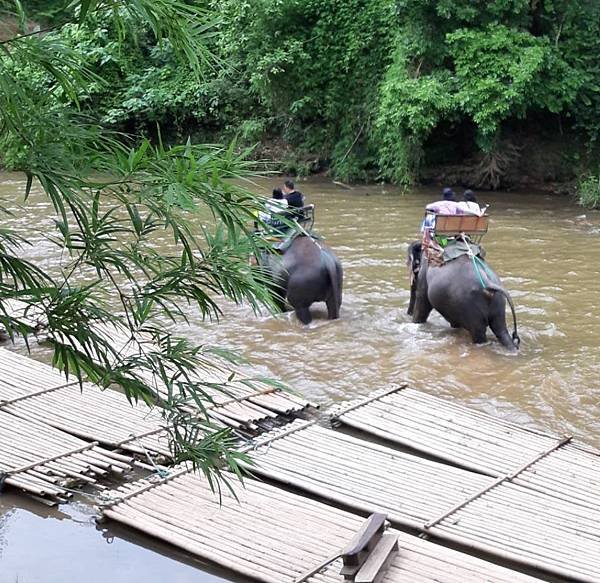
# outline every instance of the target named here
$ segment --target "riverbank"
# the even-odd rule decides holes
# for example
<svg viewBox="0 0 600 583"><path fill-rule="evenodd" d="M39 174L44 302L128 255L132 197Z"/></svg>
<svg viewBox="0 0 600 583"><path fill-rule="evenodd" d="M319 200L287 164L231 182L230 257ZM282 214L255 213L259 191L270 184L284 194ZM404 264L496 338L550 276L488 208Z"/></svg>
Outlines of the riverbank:
<svg viewBox="0 0 600 583"><path fill-rule="evenodd" d="M414 186L431 187L456 186L475 189L486 192L505 191L518 191L539 192L576 199L578 194L580 177L585 173L576 163L581 155L572 144L566 151L561 141L539 141L534 138L523 140L519 145L509 148L507 153L499 153L488 155L474 155L457 162L424 164ZM251 156L268 170L302 178L337 179L336 168L330 161L316 153L294 146L280 137L273 137L259 142ZM344 177L339 177L341 181L350 185L362 185L379 180L376 168L364 174L365 180L348 180ZM398 186L391 183L385 183L392 187Z"/></svg>

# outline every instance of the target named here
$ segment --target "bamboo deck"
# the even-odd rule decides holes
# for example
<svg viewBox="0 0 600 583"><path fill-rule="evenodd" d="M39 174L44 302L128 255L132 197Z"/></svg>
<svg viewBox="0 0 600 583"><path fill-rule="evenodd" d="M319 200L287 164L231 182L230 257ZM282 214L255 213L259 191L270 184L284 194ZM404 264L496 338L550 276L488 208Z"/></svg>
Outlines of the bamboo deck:
<svg viewBox="0 0 600 583"><path fill-rule="evenodd" d="M256 434L287 422L310 407L311 403L295 395L283 392L258 380L250 378L224 363L220 367L217 360L213 358L211 366L197 368L192 379L202 384L202 390L212 402L205 405L209 416L215 422L229 426L245 433ZM134 356L154 347L146 335L140 334L134 337L126 330L109 325L94 325L95 331L109 338L118 351L125 356ZM148 383L154 390L159 399L168 399L169 391L158 379L147 377ZM191 413L198 413L198 406L191 398L188 403L182 404L181 408ZM226 386L226 391L220 390L210 385Z"/></svg>
<svg viewBox="0 0 600 583"><path fill-rule="evenodd" d="M369 397L335 407L332 411L332 419L393 443L407 446L459 466L495 477L511 474L538 454L545 451L561 440L561 436L532 430L419 391L404 387L392 387L375 393ZM600 451L566 438L564 443L536 462L532 467L517 474L511 481L515 484L593 510L600 509Z"/></svg>
<svg viewBox="0 0 600 583"><path fill-rule="evenodd" d="M585 489L593 482L595 468L585 468L583 460L574 469L551 456L562 449L567 440L559 440L512 468L512 474L495 478L445 464L431 461L297 420L285 430L274 431L256 440L253 471L257 474L295 487L362 512L384 512L396 524L412 527L452 542L558 575L586 582L600 582L600 491ZM582 495L587 492L588 500L568 500L569 480L572 473L582 477L577 489ZM536 489L521 483L528 480L536 484ZM553 472L546 474L542 469L550 464ZM565 486L567 493L559 492Z"/></svg>
<svg viewBox="0 0 600 583"><path fill-rule="evenodd" d="M416 391L395 387L336 409L334 419L395 443L406 445L446 461L432 461L299 420L256 438L250 447L254 473L298 488L336 504L365 513L383 512L395 523L482 552L586 583L600 583L600 468L598 452L565 438L524 429ZM0 348L0 482L58 501L67 500L71 484L97 484L99 477L128 470L132 459L102 447L168 456L167 430L159 412L144 405L130 406L120 394L88 384L81 387L51 367ZM239 494L245 506L237 506L228 492L223 493L229 504L222 509L202 478L181 470L160 486L146 483L122 486L116 494L124 498L105 510L105 515L173 543L193 553L265 582L293 581L294 577L344 545L361 519L346 512L252 481ZM443 581L518 581L522 577L468 557L401 535L401 553L384 582L409 580L425 583L444 573ZM275 409L289 401L301 410L307 402L275 393L256 394L241 381L239 401L224 398L210 412L248 428L264 413L251 399L276 397L265 406L269 419L280 419ZM334 569L313 579L327 583L342 581Z"/></svg>
<svg viewBox="0 0 600 583"><path fill-rule="evenodd" d="M6 484L55 502L63 502L72 496L69 490L73 485L92 484L100 488L96 480L109 474L118 475L130 469L131 459L99 447L98 442L87 442L37 421L20 419L0 409L0 486Z"/></svg>
<svg viewBox="0 0 600 583"><path fill-rule="evenodd" d="M231 477L239 502L225 488L221 505L203 477L181 470L165 481L153 484L146 481L126 485L111 493L116 500L102 510L102 515L181 548L192 554L264 583L292 583L302 573L338 552L349 542L364 520L358 516L254 480L246 480L244 489ZM440 583L533 583L538 580L461 553L425 541L398 531L399 551L381 583ZM344 579L338 574L341 562L337 561L323 572L309 579L314 583L342 583Z"/></svg>
<svg viewBox="0 0 600 583"><path fill-rule="evenodd" d="M0 410L22 419L38 421L86 440L95 441L103 445L142 454L146 452L168 457L170 453L167 428L159 413L144 404L130 404L123 395L111 390L102 390L97 386L85 382L82 387L74 378L69 379L52 367L4 349L0 349Z"/></svg>
<svg viewBox="0 0 600 583"><path fill-rule="evenodd" d="M309 402L293 394L283 392L257 379L252 379L236 370L227 363L220 367L215 359L214 366L199 368L195 371L197 381L203 384L202 390L212 401L212 406L207 406L209 416L215 423L228 426L247 434L256 434L290 421L311 406ZM143 350L155 348L146 335L140 334L134 337L126 330L110 324L97 324L92 325L96 333L108 337L113 345L123 356L139 354ZM5 300L0 303L0 314L6 314L33 328L43 328L47 320L42 310L18 300ZM160 382L148 376L147 380L159 399L167 399L169 395L168 389ZM198 405L191 400L186 404L182 404L181 408L191 413L198 413ZM227 386L227 392L211 387L211 384Z"/></svg>
<svg viewBox="0 0 600 583"><path fill-rule="evenodd" d="M338 422L361 430L391 442L410 447L468 469L496 477L508 473L518 464L553 444L560 436L531 430L408 387L404 385L373 392L370 396L333 407L329 412L333 422Z"/></svg>
<svg viewBox="0 0 600 583"><path fill-rule="evenodd" d="M432 515L436 515L482 489L489 483L489 478L461 469L425 460L318 426L314 422L296 421L284 431L274 431L256 440L254 445L258 447L250 452L255 465L251 469L255 473L327 498L333 498L357 510L370 513L379 508L399 523L419 529Z"/></svg>

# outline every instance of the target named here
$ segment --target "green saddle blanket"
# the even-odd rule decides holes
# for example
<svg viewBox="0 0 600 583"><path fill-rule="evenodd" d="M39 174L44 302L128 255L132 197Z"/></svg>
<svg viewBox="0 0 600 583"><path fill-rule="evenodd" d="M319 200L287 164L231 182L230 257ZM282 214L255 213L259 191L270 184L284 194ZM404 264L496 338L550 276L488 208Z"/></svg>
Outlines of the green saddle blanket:
<svg viewBox="0 0 600 583"><path fill-rule="evenodd" d="M280 241L273 244L273 249L277 250L278 252L283 253L288 249L296 238L304 236L308 236L315 240L319 240L322 238L314 232L306 233L294 231L290 234L284 238Z"/></svg>
<svg viewBox="0 0 600 583"><path fill-rule="evenodd" d="M479 245L458 239L450 239L444 248L443 247L442 259L444 263L454 260L464 255L469 255L471 251L474 256L484 256L483 248Z"/></svg>

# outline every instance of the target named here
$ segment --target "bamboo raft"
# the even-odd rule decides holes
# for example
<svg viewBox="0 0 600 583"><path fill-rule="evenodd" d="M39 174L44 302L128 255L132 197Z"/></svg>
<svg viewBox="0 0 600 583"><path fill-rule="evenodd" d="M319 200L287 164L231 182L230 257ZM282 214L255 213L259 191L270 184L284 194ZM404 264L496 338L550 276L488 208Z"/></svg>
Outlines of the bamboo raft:
<svg viewBox="0 0 600 583"><path fill-rule="evenodd" d="M235 483L235 496L224 487L221 500L209 487L205 478L192 473L184 468L174 472L165 480L153 483L146 480L125 485L110 493L113 500L100 509L101 516L118 522L174 545L192 554L264 583L293 583L302 573L338 553L353 537L364 521L361 517L252 479L246 480L243 487ZM397 531L389 531L398 536L399 550L380 583L434 583L442 580L446 583L533 583L539 580ZM339 559L327 568L309 579L312 583L341 583L346 580L339 574L341 563Z"/></svg>
<svg viewBox="0 0 600 583"><path fill-rule="evenodd" d="M52 367L4 349L0 349L0 410L25 420L38 421L86 440L98 442L103 445L139 454L151 453L163 457L170 457L168 428L158 411L142 403L129 403L122 394L87 383L79 384L74 378L69 379ZM0 448L5 444L0 441Z"/></svg>
<svg viewBox="0 0 600 583"><path fill-rule="evenodd" d="M70 488L77 485L87 484L102 488L97 479L110 475L119 475L131 469L131 458L101 448L97 442L87 442L37 421L20 419L6 412L0 411L0 487L6 484L56 503L64 502L71 497Z"/></svg>
<svg viewBox="0 0 600 583"><path fill-rule="evenodd" d="M252 471L261 476L291 485L335 503L363 512L384 512L394 523L414 528L448 541L557 575L591 583L600 583L600 490L585 490L593 480L594 468L585 468L582 458L575 470L552 455L568 444L569 438L560 439L512 469L511 473L494 478L453 466L424 459L297 420L284 430L277 430L255 440ZM564 486L568 494L573 471L582 476L578 491L588 496L587 500L571 499L560 490ZM522 484L527 481L534 483L536 488ZM551 474L544 471L550 464Z"/></svg>
<svg viewBox="0 0 600 583"><path fill-rule="evenodd" d="M314 405L307 401L293 394L284 392L257 379L252 379L236 370L228 364L221 366L216 359L214 365L195 370L195 380L202 384L202 390L211 401L206 404L208 417L216 424L228 426L247 435L256 434L288 422ZM95 332L108 338L122 356L134 356L142 351L155 349L148 337L142 333L134 337L128 330L111 324L95 323L92 327ZM0 312L10 316L35 329L43 328L47 320L42 310L19 300L5 300L0 303ZM165 400L169 398L169 391L161 382L148 376L146 380L154 389L157 398ZM196 415L199 409L195 401L191 400L186 404L182 404L181 409ZM226 391L219 390L211 385L226 385Z"/></svg>
<svg viewBox="0 0 600 583"><path fill-rule="evenodd" d="M537 454L548 449L561 440L561 436L533 430L404 386L394 386L374 393L368 397L334 407L331 412L332 422L346 425L396 444L403 445L461 467L494 477L509 475ZM561 445L536 462L533 467L519 473L512 479L513 483L559 499L596 510L600 507L600 451L567 438Z"/></svg>
<svg viewBox="0 0 600 583"><path fill-rule="evenodd" d="M245 434L256 434L288 422L313 405L304 399L290 393L284 392L257 379L252 379L232 368L230 364L220 363L215 357L210 366L196 368L191 379L201 384L203 392L209 400L205 405L208 416L214 422L229 426ZM122 356L136 356L145 351L155 349L150 339L144 333L133 336L128 330L105 324L95 324L94 329L97 333L108 337ZM146 379L159 399L168 400L169 391L160 380L147 376ZM198 414L198 405L191 399L186 403L181 403L180 408L192 414ZM214 385L224 386L225 390L219 390Z"/></svg>

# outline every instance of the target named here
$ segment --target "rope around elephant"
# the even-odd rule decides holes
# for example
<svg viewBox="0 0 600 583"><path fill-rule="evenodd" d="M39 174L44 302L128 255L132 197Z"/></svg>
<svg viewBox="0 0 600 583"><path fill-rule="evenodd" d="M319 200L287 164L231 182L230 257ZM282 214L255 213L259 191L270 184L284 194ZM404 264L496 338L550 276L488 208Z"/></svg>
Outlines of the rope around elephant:
<svg viewBox="0 0 600 583"><path fill-rule="evenodd" d="M518 334L516 312L512 298L508 292L503 287L499 286L491 281L491 276L492 272L483 260L474 254L466 240L465 235L460 236L466 247L466 252L472 262L474 271L484 291L501 293L506 299L510 307L513 319L513 328L512 339L517 349L520 345L521 341ZM483 273L490 283L486 284L483 279L481 267L483 269Z"/></svg>

